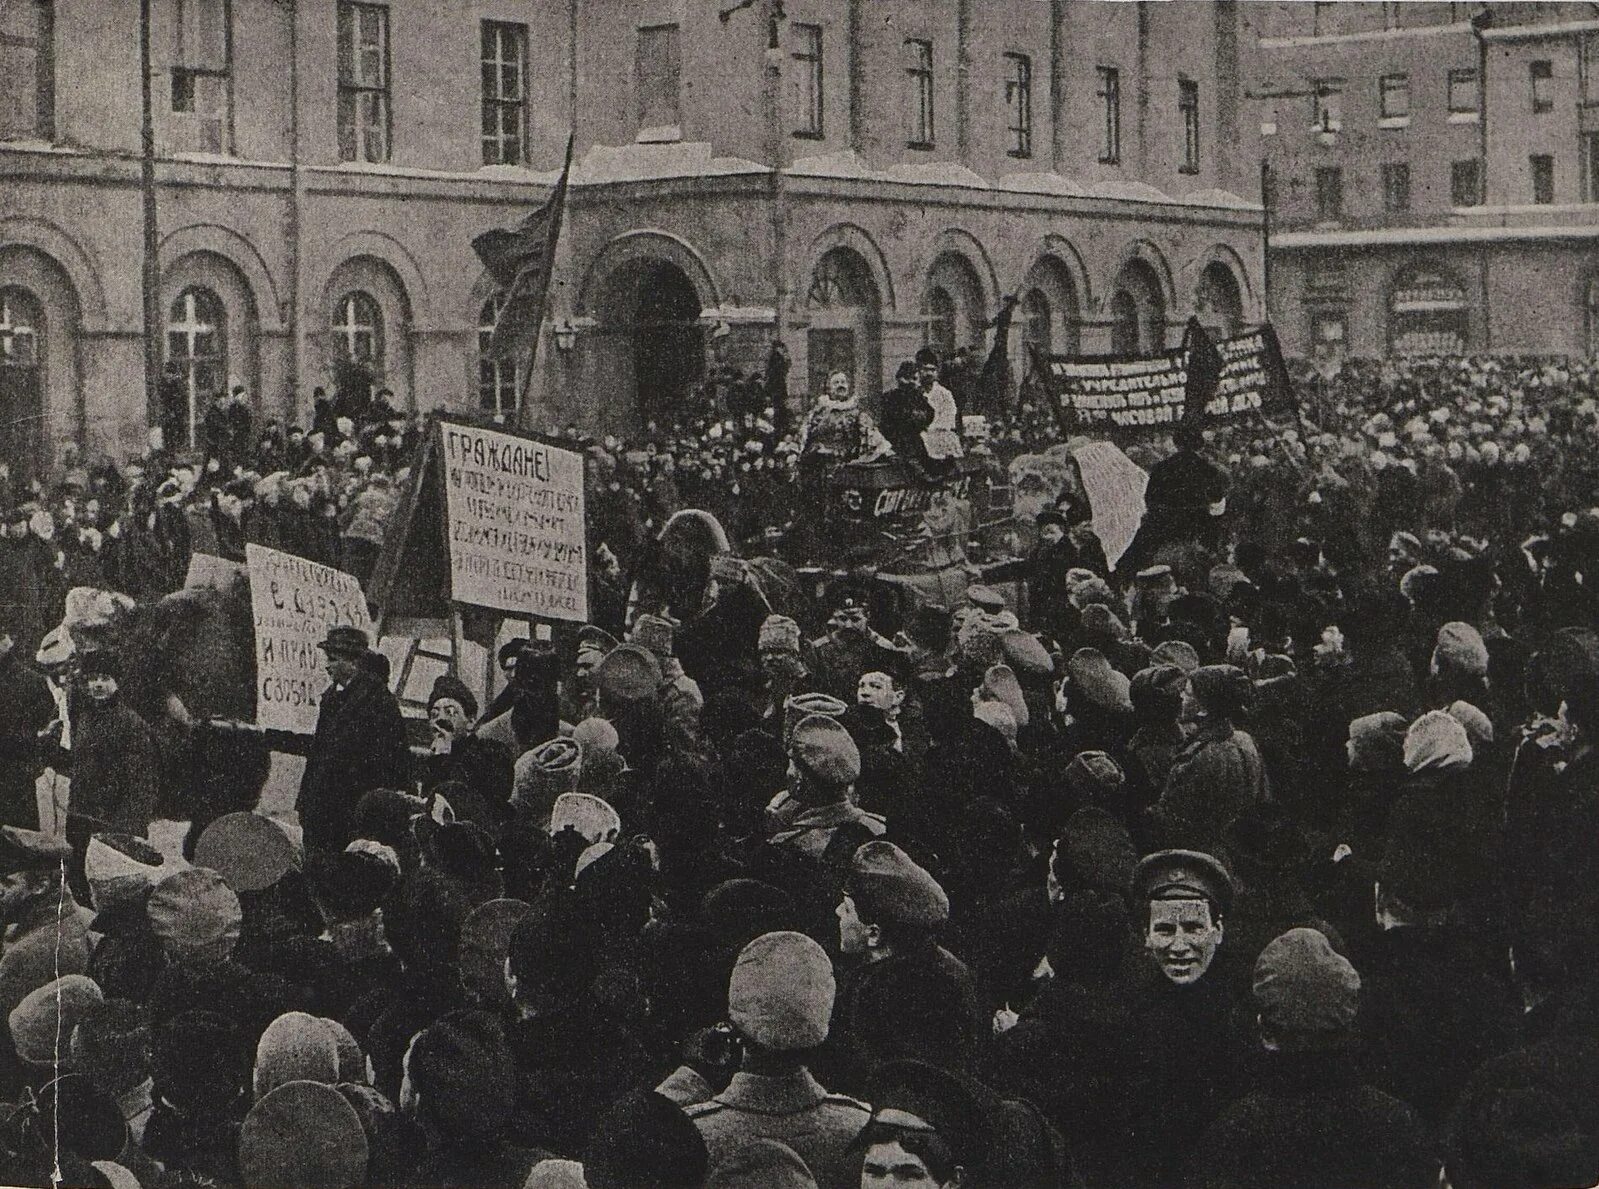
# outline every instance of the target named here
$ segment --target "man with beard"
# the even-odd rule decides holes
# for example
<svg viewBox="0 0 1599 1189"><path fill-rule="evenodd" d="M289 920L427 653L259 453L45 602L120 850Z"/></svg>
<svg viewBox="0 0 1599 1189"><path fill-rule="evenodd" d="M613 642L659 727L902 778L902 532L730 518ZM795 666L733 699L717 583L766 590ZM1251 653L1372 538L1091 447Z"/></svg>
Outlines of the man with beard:
<svg viewBox="0 0 1599 1189"><path fill-rule="evenodd" d="M109 649L86 651L79 665L78 682L82 697L72 700L74 749L70 806L72 816L92 818L104 828L144 838L155 815L159 764L157 738L146 721L121 698L118 687L123 675L121 658Z"/></svg>
<svg viewBox="0 0 1599 1189"><path fill-rule="evenodd" d="M1239 983L1216 969L1219 955L1225 966L1224 918L1231 906L1234 885L1226 869L1212 856L1195 851L1169 850L1148 855L1138 864L1133 882L1135 903L1142 906L1146 962L1135 982L1133 1003L1138 1061L1148 1077L1135 1112L1126 1165L1116 1183L1131 1186L1165 1186L1181 1182L1181 1170L1206 1127L1240 1091L1245 1046L1238 1032L1233 988Z"/></svg>

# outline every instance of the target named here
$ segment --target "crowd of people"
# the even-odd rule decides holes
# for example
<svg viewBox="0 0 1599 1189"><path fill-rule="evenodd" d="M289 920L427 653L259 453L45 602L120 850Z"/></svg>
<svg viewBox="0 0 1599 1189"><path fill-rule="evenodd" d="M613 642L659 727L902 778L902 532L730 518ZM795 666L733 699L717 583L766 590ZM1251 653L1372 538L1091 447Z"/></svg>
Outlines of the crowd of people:
<svg viewBox="0 0 1599 1189"><path fill-rule="evenodd" d="M809 513L804 459L816 427L720 406L635 440L588 440L591 550L627 575L669 517L699 507L731 522L626 604L613 600L566 645L515 640L498 653L506 685L488 704L449 673L432 686L424 744L414 739L367 636L333 627L321 645L329 678L291 819L256 806L266 764L240 762L222 774L239 806L205 819L176 854L152 827L190 792L164 752L208 737L178 698L131 707L122 688L152 660L56 628L68 586L100 586L146 602L182 585L192 552L234 555L252 539L368 575L420 428L383 401L322 401L310 430L256 429L242 397L207 422L200 456L81 466L11 495L0 646L0 1020L0 1181L99 1186L848 1187L1351 1187L1531 1189L1599 1184L1599 968L1586 935L1599 900L1599 641L1595 367L1581 361L1470 359L1348 364L1334 377L1300 370L1295 422L1178 429L1174 443L1129 445L1151 474L1142 529L1112 568L1077 483L1068 483L1023 530L1030 549L1002 581L971 584L959 606L888 604L865 575L831 582L817 615L774 606L744 553ZM1046 450L1067 436L1042 394L1025 384L1017 410L990 416L988 447L1002 457ZM936 470L931 417L892 418L871 429ZM70 776L64 829L44 828L39 786ZM843 390L830 406L870 418Z"/></svg>

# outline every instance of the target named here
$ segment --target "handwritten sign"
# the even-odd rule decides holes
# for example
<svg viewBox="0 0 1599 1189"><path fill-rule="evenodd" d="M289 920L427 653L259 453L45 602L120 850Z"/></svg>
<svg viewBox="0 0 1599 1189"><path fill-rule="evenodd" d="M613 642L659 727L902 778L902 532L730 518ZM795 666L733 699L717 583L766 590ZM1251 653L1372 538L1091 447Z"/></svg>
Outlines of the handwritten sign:
<svg viewBox="0 0 1599 1189"><path fill-rule="evenodd" d="M1091 507L1092 525L1112 571L1134 540L1146 510L1146 495L1149 479L1148 474L1128 457L1120 448L1109 442L1095 442L1078 448L1074 453Z"/></svg>
<svg viewBox="0 0 1599 1189"><path fill-rule="evenodd" d="M458 603L531 616L580 622L588 618L583 461L580 454L505 433L446 422L440 425L452 598Z"/></svg>
<svg viewBox="0 0 1599 1189"><path fill-rule="evenodd" d="M372 636L372 624L359 580L348 574L294 555L253 544L246 544L246 564L249 576L257 668L256 723L262 727L307 734L314 732L322 696L329 683L324 654L319 646L332 626L354 626Z"/></svg>
<svg viewBox="0 0 1599 1189"><path fill-rule="evenodd" d="M1059 402L1064 419L1076 428L1132 431L1175 427L1184 418L1187 356L1179 350L1141 358L1103 357L1072 357L1035 353L1034 366ZM1267 325L1215 343L1223 363L1215 391L1205 405L1205 421L1210 422L1255 413L1274 415L1291 410L1292 397L1274 329Z"/></svg>

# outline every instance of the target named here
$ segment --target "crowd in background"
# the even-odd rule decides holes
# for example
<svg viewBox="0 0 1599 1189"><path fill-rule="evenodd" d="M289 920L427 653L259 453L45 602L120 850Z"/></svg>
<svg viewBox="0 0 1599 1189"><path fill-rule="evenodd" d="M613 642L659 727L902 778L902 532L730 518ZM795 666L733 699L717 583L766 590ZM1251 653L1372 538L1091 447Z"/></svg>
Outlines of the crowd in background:
<svg viewBox="0 0 1599 1189"><path fill-rule="evenodd" d="M632 616L585 625L570 649L514 641L498 655L508 685L488 706L448 674L428 698L429 745L414 747L366 637L338 627L322 642L330 678L291 822L253 811L266 767L237 761L220 775L236 805L163 854L153 826L198 796L167 750L208 746L198 710L174 695L133 707L121 689L151 661L56 631L67 586L104 585L144 601L182 585L191 550L234 556L251 539L369 574L420 428L384 403L325 402L309 432L254 426L241 399L207 422L200 458L80 465L11 496L0 645L1 871L1 1180L23 1185L75 1185L639 1187L1379 1186L1526 1189L1599 1183L1599 970L1588 936L1599 900L1599 525L1594 366L1576 361L1464 359L1347 365L1331 379L1300 369L1296 420L1178 431L1174 449L1130 446L1151 472L1143 529L1113 570L1074 485L1036 515L1013 586L971 585L961 606L885 606L869 581L833 582L813 633L772 607L757 573L717 542L646 584ZM766 409L709 407L633 440L588 440L591 536L629 573L667 517L696 506L727 515L741 545L804 515L800 434ZM1001 458L1047 449L1068 435L1027 386L1018 410L990 411L988 446ZM39 832L33 790L52 771L72 776L65 836Z"/></svg>

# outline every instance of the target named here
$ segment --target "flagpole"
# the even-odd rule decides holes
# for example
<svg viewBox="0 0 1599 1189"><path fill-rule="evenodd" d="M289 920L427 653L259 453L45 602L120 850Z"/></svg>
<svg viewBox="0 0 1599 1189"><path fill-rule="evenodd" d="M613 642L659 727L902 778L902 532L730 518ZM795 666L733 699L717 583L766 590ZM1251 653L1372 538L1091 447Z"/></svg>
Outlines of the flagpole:
<svg viewBox="0 0 1599 1189"><path fill-rule="evenodd" d="M524 429L529 427L528 397L536 365L539 341L542 335L544 315L548 307L548 288L554 272L555 254L558 243L571 167L575 134L575 130L569 134L561 175L557 184L556 206L553 214L545 269L544 292L538 323L531 338L527 356L527 364L520 383L517 400L517 426Z"/></svg>

